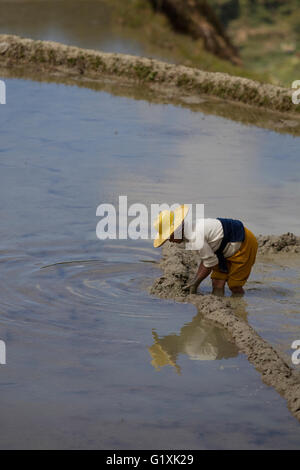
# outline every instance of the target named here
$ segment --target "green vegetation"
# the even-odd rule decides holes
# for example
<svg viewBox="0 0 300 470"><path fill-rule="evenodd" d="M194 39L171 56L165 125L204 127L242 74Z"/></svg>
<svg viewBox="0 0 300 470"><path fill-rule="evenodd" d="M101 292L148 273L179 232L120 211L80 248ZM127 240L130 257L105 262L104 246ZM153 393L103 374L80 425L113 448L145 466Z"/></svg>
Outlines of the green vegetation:
<svg viewBox="0 0 300 470"><path fill-rule="evenodd" d="M225 26L232 42L239 48L244 67L238 67L207 52L204 48L201 40L196 41L184 34L175 33L167 18L163 14L153 11L148 0L107 0L113 9L116 22L132 36L136 36L143 44L149 55L169 61L213 72L224 72L232 75L245 77L290 87L293 80L300 79L300 51L300 27L300 0L207 0L214 9Z"/></svg>
<svg viewBox="0 0 300 470"><path fill-rule="evenodd" d="M266 72L272 77L273 82L290 87L293 81L300 78L300 0L208 0L226 26L233 43L239 47L240 53L245 65L258 73Z"/></svg>
<svg viewBox="0 0 300 470"><path fill-rule="evenodd" d="M243 61L243 66L236 66L227 60L223 60L206 50L201 39L195 40L187 34L175 32L174 29L166 15L152 8L150 0L93 0L105 5L98 10L107 12L107 26L116 37L123 37L141 46L143 55L171 63L179 64L210 72L223 72L233 76L240 76L256 80L261 82L284 85L290 88L292 81L300 79L300 41L300 0L206 0L214 9L225 26L232 43L236 45ZM142 68L134 71L135 75L141 79L156 81L156 76L150 71ZM75 65L75 60L82 74L87 65L83 59L70 57L68 65ZM54 65L54 57L44 57L38 50L34 59L39 64L49 59ZM92 63L87 66L96 70L104 70L104 64L93 58ZM119 66L115 64L115 73L119 73ZM67 4L71 9L72 0L68 0ZM22 49L18 53L22 58Z"/></svg>
<svg viewBox="0 0 300 470"><path fill-rule="evenodd" d="M122 0L107 0L113 11L112 14L115 23L119 25L123 30L125 29L131 37L135 37L142 43L148 54L150 56L171 62L201 69L206 71L227 73L231 75L249 78L263 82L270 82L271 80L268 74L261 71L258 73L246 67L238 67L225 60L220 59L205 50L203 46L202 40L194 40L190 37L184 34L180 34L174 31L167 18L163 14L153 11L148 0L128 0L125 2Z"/></svg>

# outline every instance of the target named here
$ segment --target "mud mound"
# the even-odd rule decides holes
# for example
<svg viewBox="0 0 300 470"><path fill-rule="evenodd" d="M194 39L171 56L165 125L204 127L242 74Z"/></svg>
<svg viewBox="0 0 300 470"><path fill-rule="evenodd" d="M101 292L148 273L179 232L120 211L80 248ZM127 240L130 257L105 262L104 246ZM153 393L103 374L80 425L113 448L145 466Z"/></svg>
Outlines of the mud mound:
<svg viewBox="0 0 300 470"><path fill-rule="evenodd" d="M196 270L198 265L198 261L197 252L185 250L181 245L172 244L166 241L162 249L162 259L160 263L161 268L164 274L156 280L150 290L151 294L156 295L162 298L174 298L175 300L182 301L187 297L187 293L183 289Z"/></svg>
<svg viewBox="0 0 300 470"><path fill-rule="evenodd" d="M293 233L288 233L277 236L273 235L260 235L257 237L259 249L259 253L264 254L269 254L281 252L284 253L300 253L300 237L295 236Z"/></svg>
<svg viewBox="0 0 300 470"><path fill-rule="evenodd" d="M262 379L266 384L275 388L287 401L288 406L293 415L300 421L300 375L290 367L272 346L257 334L249 324L235 314L228 299L220 298L210 295L194 295L186 294L182 289L194 275L199 261L196 251L188 251L179 245L175 245L168 242L162 248L162 259L160 265L163 272L162 276L155 280L150 289L150 293L161 298L167 298L194 304L205 319L221 326L228 332L239 350L245 354L261 375ZM277 237L260 237L260 251L267 252L278 252L298 246L299 239L290 233Z"/></svg>

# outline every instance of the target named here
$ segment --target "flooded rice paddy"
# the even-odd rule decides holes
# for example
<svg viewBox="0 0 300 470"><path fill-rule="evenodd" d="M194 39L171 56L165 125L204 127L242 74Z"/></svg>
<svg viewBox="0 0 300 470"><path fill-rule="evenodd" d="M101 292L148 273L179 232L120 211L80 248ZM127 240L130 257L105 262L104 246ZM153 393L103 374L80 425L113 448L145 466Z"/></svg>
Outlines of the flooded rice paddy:
<svg viewBox="0 0 300 470"><path fill-rule="evenodd" d="M74 87L7 79L7 106L1 106L0 149L1 236L0 243L0 337L7 345L7 365L0 367L0 385L2 428L0 447L5 448L208 449L245 448L298 448L300 443L300 424L289 414L284 401L276 392L262 383L259 374L235 348L221 329L203 323L193 306L152 298L146 290L158 274L159 250L154 250L150 241L117 240L99 241L96 237L96 207L103 202L117 204L119 195L128 195L128 203L177 202L205 202L205 216L238 216L256 233L300 232L298 213L299 190L299 139L252 127L170 105L160 105ZM299 317L299 264L296 259L289 262L260 259L250 280L245 298L236 302L237 311L266 339L290 359L292 341L300 338ZM157 345L158 339L165 345L162 353ZM202 290L209 291L207 282Z"/></svg>
<svg viewBox="0 0 300 470"><path fill-rule="evenodd" d="M94 0L0 0L0 34L8 33L39 40L50 40L85 48L101 50L105 52L115 52L136 55L147 55L151 50L152 57L161 58L163 57L153 53L150 46L141 35L136 33L133 28L127 28L120 22L120 18L114 13L114 5L109 5L108 1ZM19 13L16 15L16 8Z"/></svg>

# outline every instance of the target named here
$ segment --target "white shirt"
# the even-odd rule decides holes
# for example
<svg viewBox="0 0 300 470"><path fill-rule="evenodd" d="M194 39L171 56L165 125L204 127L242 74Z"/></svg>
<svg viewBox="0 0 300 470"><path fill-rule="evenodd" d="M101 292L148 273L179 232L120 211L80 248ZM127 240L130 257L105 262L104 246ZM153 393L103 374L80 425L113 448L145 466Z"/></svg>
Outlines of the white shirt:
<svg viewBox="0 0 300 470"><path fill-rule="evenodd" d="M218 219L207 218L203 219L197 219L195 223L191 223L187 218L184 222L184 236L188 241L186 248L199 251L200 258L206 268L210 268L218 264L218 259L215 253L220 246L224 235L222 224ZM241 248L241 242L229 242L223 251L224 257L227 258L235 254Z"/></svg>

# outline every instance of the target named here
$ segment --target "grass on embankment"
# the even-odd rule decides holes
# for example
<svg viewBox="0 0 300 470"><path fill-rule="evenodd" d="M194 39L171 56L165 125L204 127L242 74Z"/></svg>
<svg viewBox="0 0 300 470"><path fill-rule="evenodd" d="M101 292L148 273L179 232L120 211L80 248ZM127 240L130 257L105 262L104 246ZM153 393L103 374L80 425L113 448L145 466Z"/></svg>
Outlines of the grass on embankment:
<svg viewBox="0 0 300 470"><path fill-rule="evenodd" d="M239 49L241 57L245 65L257 73L265 72L271 76L273 82L289 87L294 80L300 79L300 8L299 0L241 0L234 2L230 0L208 0L211 4L226 26L232 41Z"/></svg>
<svg viewBox="0 0 300 470"><path fill-rule="evenodd" d="M20 68L50 75L57 73L98 80L117 78L122 82L141 83L146 86L159 90L166 87L179 95L183 92L196 95L208 95L264 108L269 110L293 113L300 113L300 105L292 104L292 90L261 83L245 78L231 76L223 73L213 73L179 65L175 65L155 60L134 56L106 53L69 46L53 42L32 40L10 35L0 35L0 67L9 69Z"/></svg>

